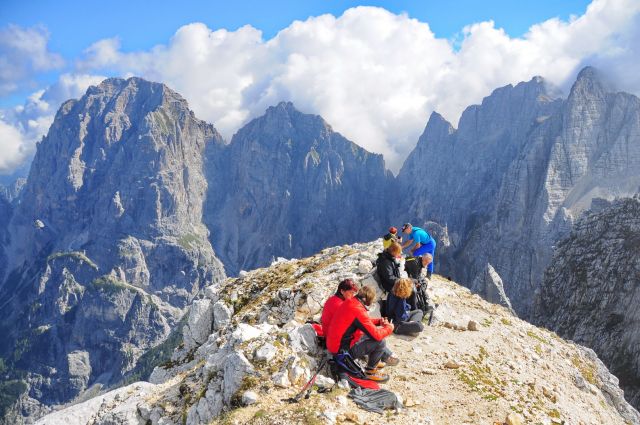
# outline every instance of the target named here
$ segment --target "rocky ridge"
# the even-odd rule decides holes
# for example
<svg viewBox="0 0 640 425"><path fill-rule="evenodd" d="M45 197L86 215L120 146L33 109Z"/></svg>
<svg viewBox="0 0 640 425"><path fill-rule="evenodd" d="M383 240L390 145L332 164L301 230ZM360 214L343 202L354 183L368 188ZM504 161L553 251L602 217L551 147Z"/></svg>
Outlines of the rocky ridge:
<svg viewBox="0 0 640 425"><path fill-rule="evenodd" d="M267 109L264 115L251 121L237 132L224 150L208 157L207 168L209 184L205 221L211 232L211 242L230 274L267 265L276 257L299 257L309 255L327 246L372 239L378 236L381 222L385 222L387 209L385 198L393 182L392 176L386 169L381 155L370 153L333 130L320 116L301 113L289 102L283 102Z"/></svg>
<svg viewBox="0 0 640 425"><path fill-rule="evenodd" d="M382 386L395 392L403 400L404 408L381 415L360 410L346 396L346 391L338 386L328 393L316 394L293 405L281 400L292 396L310 376L320 357L312 329L305 321L319 316L323 302L332 292L340 279L351 277L370 285L375 284L369 273L376 255L383 247L379 241L326 249L314 256L299 260L279 259L268 268L255 270L206 289L190 309L183 342L168 363L155 369L149 383L139 382L44 417L39 424L192 424L217 423L234 424L347 423L451 424L503 423L582 424L639 424L640 416L625 400L616 380L592 351L561 339L553 333L520 320L503 307L488 303L461 286L434 274L428 291L438 305L432 326L415 339L393 336L388 339L390 347L402 360L398 367L388 369L392 381ZM331 387L333 383L323 370L317 385Z"/></svg>
<svg viewBox="0 0 640 425"><path fill-rule="evenodd" d="M640 244L640 198L622 199L605 206L600 201L598 207L577 222L568 238L558 244L552 263L545 273L544 283L536 300L533 318L535 322L554 330L561 336L592 348L620 380L620 384L632 404L637 405L640 400L640 369L638 344L640 339L637 323L640 319L637 304L639 294L640 266L638 251Z"/></svg>
<svg viewBox="0 0 640 425"><path fill-rule="evenodd" d="M414 151L407 160L398 177L404 199L412 199L408 210L397 215L420 223L428 219L448 227L453 247L450 269L440 269L442 273L450 274L468 286L491 265L503 281L505 291L519 315L529 317L534 294L541 284L544 270L550 263L555 243L567 235L573 223L595 198L612 199L637 193L640 183L640 98L626 93L616 92L605 84L595 69L588 67L580 72L567 99L563 99L538 76L528 82L497 89L479 105L471 106L464 111L457 130L437 114L433 114Z"/></svg>

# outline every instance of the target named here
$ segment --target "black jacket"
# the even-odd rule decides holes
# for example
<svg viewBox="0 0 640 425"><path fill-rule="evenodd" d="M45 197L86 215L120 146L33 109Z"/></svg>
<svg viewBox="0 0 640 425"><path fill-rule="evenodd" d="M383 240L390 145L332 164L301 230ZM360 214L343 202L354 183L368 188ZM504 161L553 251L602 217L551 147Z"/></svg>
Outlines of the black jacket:
<svg viewBox="0 0 640 425"><path fill-rule="evenodd" d="M386 251L379 254L376 263L377 273L380 278L382 286L388 292L390 293L395 283L400 277L400 272L399 265L394 261L394 257Z"/></svg>

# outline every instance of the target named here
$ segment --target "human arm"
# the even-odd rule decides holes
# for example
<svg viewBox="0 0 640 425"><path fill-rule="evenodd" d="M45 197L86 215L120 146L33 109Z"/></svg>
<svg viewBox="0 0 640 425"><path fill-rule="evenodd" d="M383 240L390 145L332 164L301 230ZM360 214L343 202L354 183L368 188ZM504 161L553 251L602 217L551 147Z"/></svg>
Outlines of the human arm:
<svg viewBox="0 0 640 425"><path fill-rule="evenodd" d="M356 317L354 322L357 328L359 329L371 338L377 341L380 341L393 332L394 326L386 321L380 321L381 325L377 327L374 322L365 309L359 311Z"/></svg>

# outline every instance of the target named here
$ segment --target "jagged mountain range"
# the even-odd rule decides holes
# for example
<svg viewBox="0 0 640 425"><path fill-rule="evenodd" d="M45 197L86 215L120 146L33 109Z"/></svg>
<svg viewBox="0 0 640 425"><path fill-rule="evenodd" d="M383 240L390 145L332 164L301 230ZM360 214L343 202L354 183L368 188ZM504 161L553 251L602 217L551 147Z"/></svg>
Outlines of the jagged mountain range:
<svg viewBox="0 0 640 425"><path fill-rule="evenodd" d="M227 144L211 125L197 119L182 97L163 85L138 79L109 79L61 107L48 135L40 143L25 186L0 192L0 324L6 337L0 345L0 356L13 372L4 382L27 382L28 392L12 407L16 417L37 416L56 404L67 402L96 385L113 385L135 367L144 352L165 340L202 286L220 281L228 274L269 264L275 257L304 257L326 246L374 239L390 225L407 221L433 228L438 238L437 270L485 294L497 293L521 316L528 317L545 269L551 260L554 244L569 233L573 223L594 197L611 199L636 193L640 183L640 102L637 97L609 90L592 67L583 69L565 100L539 76L528 82L497 89L480 104L465 109L457 129L435 112L396 179L385 168L382 156L370 153L333 131L321 117L298 112L291 103L282 102L245 126Z"/></svg>
<svg viewBox="0 0 640 425"><path fill-rule="evenodd" d="M599 199L585 216L578 220L569 236L560 243L546 272L543 284L535 302L533 322L555 331L563 337L592 348L619 379L627 398L632 404L637 405L640 399L640 380L639 347L640 337L638 300L640 276L640 200L637 196L609 203Z"/></svg>

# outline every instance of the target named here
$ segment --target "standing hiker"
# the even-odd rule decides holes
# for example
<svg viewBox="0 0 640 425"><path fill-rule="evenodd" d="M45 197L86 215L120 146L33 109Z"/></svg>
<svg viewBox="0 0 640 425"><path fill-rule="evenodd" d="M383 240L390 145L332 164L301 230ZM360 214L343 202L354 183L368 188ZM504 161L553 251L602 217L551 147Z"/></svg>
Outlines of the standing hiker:
<svg viewBox="0 0 640 425"><path fill-rule="evenodd" d="M435 253L436 243L434 239L422 228L407 223L402 226L402 232L410 235L408 240L402 245L403 249L413 244L414 244L411 250L413 256L422 258L423 267L427 267L427 277L431 278L433 271L433 262Z"/></svg>
<svg viewBox="0 0 640 425"><path fill-rule="evenodd" d="M385 235L383 237L383 249L387 249L393 242L400 243L402 238L397 235L397 228L393 227L389 227L389 232Z"/></svg>

